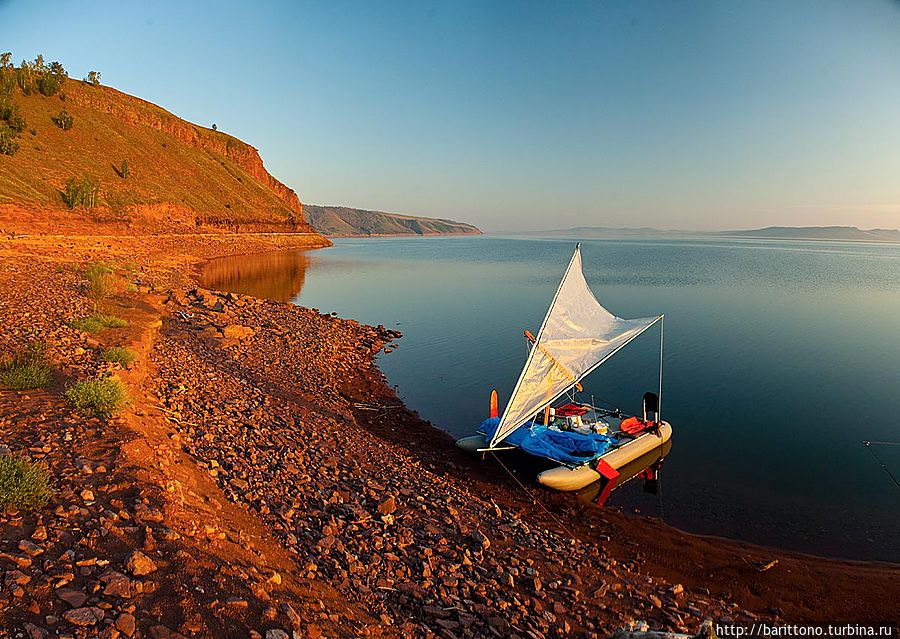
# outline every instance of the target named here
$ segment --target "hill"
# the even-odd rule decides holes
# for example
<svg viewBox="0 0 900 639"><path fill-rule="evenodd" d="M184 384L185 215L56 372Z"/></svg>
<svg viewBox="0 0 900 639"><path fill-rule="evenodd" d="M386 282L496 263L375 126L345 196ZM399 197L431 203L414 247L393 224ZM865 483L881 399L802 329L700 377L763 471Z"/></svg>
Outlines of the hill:
<svg viewBox="0 0 900 639"><path fill-rule="evenodd" d="M18 228L33 232L47 224L55 231L96 232L97 226L127 227L133 231L182 232L202 230L311 231L303 218L303 208L295 192L267 172L256 148L225 133L192 124L153 104L105 86L62 78L58 90L50 95L21 87L20 70L7 65L0 70L4 95L0 95L0 111L19 119L12 154L0 154L0 228ZM2 141L10 140L10 119L0 123ZM41 75L32 65L28 73Z"/></svg>
<svg viewBox="0 0 900 639"><path fill-rule="evenodd" d="M848 226L802 227L768 227L764 228L720 231L695 231L671 229L662 230L649 227L593 227L583 226L577 227L520 233L518 235L546 237L567 237L615 239L620 238L709 238L713 237L726 238L745 238L795 240L821 240L875 242L900 242L900 229L872 229L866 230Z"/></svg>
<svg viewBox="0 0 900 639"><path fill-rule="evenodd" d="M421 217L335 206L324 206L307 204L304 208L306 219L319 233L329 236L367 236L480 234L481 230L472 225L445 219Z"/></svg>
<svg viewBox="0 0 900 639"><path fill-rule="evenodd" d="M789 227L775 226L758 229L726 231L715 233L720 236L789 239L856 241L895 242L900 241L900 230L892 229L874 229L866 230L848 226L802 227Z"/></svg>

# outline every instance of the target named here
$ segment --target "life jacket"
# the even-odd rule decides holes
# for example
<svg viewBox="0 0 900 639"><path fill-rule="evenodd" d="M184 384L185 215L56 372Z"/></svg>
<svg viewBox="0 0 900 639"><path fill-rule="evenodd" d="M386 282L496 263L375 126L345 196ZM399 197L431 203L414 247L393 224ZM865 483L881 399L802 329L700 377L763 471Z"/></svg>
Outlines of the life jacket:
<svg viewBox="0 0 900 639"><path fill-rule="evenodd" d="M620 427L620 432L633 436L644 431L652 429L656 426L655 422L645 422L637 417L633 416L622 421Z"/></svg>

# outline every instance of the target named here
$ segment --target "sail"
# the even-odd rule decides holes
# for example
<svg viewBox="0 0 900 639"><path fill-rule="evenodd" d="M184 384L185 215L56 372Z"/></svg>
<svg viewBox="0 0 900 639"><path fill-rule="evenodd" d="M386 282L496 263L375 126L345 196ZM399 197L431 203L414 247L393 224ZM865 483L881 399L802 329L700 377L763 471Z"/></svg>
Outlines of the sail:
<svg viewBox="0 0 900 639"><path fill-rule="evenodd" d="M490 441L492 447L533 417L540 409L560 397L584 377L625 345L660 319L660 316L628 320L616 317L599 304L588 286L583 274L580 247L576 246L575 252L556 293L498 426Z"/></svg>

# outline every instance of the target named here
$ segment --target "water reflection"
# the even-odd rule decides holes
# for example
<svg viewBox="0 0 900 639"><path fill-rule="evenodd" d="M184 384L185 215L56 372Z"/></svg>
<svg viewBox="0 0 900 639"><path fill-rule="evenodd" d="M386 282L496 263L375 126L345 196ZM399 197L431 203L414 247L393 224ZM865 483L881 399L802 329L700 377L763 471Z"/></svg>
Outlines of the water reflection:
<svg viewBox="0 0 900 639"><path fill-rule="evenodd" d="M576 493L580 500L594 504L605 505L610 490L619 489L635 478L643 481L643 491L653 495L657 495L659 477L664 460L671 450L673 442L670 438L661 446L631 461L618 470L619 474L613 485L609 488L609 481L605 479L600 480L582 489Z"/></svg>
<svg viewBox="0 0 900 639"><path fill-rule="evenodd" d="M209 262L203 270L201 280L204 287L216 290L222 290L285 302L292 300L300 293L304 284L306 271L309 265L309 257L304 250L288 251L281 250L248 255L219 258Z"/></svg>

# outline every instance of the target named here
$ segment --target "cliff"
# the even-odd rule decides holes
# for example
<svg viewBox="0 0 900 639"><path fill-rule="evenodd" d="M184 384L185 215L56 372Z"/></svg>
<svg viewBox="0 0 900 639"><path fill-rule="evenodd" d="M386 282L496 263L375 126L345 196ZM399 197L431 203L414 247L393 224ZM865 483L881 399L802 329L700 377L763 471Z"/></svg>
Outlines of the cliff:
<svg viewBox="0 0 900 639"><path fill-rule="evenodd" d="M95 86L69 78L56 95L24 94L15 87L6 99L25 118L25 128L18 137L18 149L13 155L0 155L0 229L96 232L113 227L146 232L243 231L312 232L303 217L303 207L296 193L271 175L266 169L256 148L230 135L190 123L156 105L106 86ZM70 203L67 184L97 184L93 206ZM65 129L56 122L63 110L71 119L71 128Z"/></svg>

